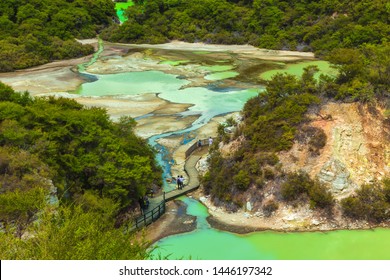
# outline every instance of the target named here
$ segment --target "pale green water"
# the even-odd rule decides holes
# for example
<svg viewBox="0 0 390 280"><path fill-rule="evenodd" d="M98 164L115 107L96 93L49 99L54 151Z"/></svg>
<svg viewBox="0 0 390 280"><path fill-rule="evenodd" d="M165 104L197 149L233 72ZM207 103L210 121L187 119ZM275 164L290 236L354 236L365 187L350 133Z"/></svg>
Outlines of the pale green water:
<svg viewBox="0 0 390 280"><path fill-rule="evenodd" d="M95 75L98 79L97 81L90 83L83 83L76 92L86 96L101 96L124 95L132 95L150 93L156 93L177 90L182 86L189 83L185 80L177 79L175 75L166 74L159 71L146 71L142 72L132 72L113 74L99 75Z"/></svg>
<svg viewBox="0 0 390 280"><path fill-rule="evenodd" d="M207 71L214 72L216 72L227 71L232 69L235 68L231 65L214 65L212 66L203 66L199 68L203 69Z"/></svg>
<svg viewBox="0 0 390 280"><path fill-rule="evenodd" d="M164 64L174 66L176 66L190 62L190 60L164 60L160 62L160 64Z"/></svg>
<svg viewBox="0 0 390 280"><path fill-rule="evenodd" d="M157 242L158 248L155 253L164 256L169 255L168 259L182 259L225 260L249 260L266 259L289 260L369 260L390 259L390 229L360 230L346 230L326 232L286 233L267 231L241 235L217 230L210 227L205 219L208 215L207 210L202 204L193 199L183 199L189 206L187 213L198 217L198 228L192 232L168 237Z"/></svg>
<svg viewBox="0 0 390 280"><path fill-rule="evenodd" d="M133 95L151 93L159 93L159 97L174 103L185 103L193 105L186 114L200 114L201 116L196 123L206 124L212 117L219 115L241 110L246 101L251 97L256 96L261 89L261 87L243 90L231 90L223 92L215 91L202 87L195 87L179 89L190 82L175 77L177 76L157 71L145 71L143 72L133 72L102 75L95 75L99 80L89 83L85 83L80 86L76 92L86 96L118 96Z"/></svg>
<svg viewBox="0 0 390 280"><path fill-rule="evenodd" d="M81 73L85 73L85 69L89 66L96 62L99 58L101 54L104 50L104 46L103 41L99 36L98 38L98 49L93 55L90 61L86 63L78 65L78 71Z"/></svg>
<svg viewBox="0 0 390 280"><path fill-rule="evenodd" d="M270 80L275 74L282 73L286 73L298 76L301 76L303 73L303 69L308 66L312 65L318 67L320 71L314 76L317 80L321 74L332 76L334 76L338 73L335 69L330 67L330 63L326 61L310 61L308 62L302 62L295 64L288 64L282 69L278 69L267 71L261 74L260 77L261 78L265 80Z"/></svg>
<svg viewBox="0 0 390 280"><path fill-rule="evenodd" d="M205 77L206 80L213 80L211 81L217 80L221 80L231 78L233 78L239 75L239 73L234 71L226 71L222 72L218 72L207 75Z"/></svg>

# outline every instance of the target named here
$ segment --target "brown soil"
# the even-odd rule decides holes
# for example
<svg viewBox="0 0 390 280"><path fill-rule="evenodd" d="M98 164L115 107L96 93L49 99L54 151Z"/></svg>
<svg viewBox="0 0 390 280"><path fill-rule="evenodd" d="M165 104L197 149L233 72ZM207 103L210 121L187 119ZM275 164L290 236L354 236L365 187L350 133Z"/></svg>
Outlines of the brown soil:
<svg viewBox="0 0 390 280"><path fill-rule="evenodd" d="M177 200L171 201L166 204L166 213L160 218L155 222L149 226L146 235L146 239L153 244L157 241L165 237L176 234L188 232L195 230L196 226L196 217L192 216L186 214L186 206L184 202Z"/></svg>

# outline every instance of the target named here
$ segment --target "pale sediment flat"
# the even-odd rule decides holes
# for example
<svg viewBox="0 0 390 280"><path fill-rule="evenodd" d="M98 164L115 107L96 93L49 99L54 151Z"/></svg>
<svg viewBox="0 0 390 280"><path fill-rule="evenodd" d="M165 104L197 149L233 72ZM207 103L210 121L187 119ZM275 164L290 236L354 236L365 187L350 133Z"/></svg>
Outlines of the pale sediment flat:
<svg viewBox="0 0 390 280"><path fill-rule="evenodd" d="M179 41L170 41L172 42L161 44L119 44L117 45L130 46L139 48L152 49L179 50L194 51L221 52L229 52L243 55L261 59L278 60L296 60L305 58L307 59L314 58L314 53L310 52L287 51L283 50L276 50L262 49L249 45L226 45L216 44L194 43L190 43Z"/></svg>
<svg viewBox="0 0 390 280"><path fill-rule="evenodd" d="M190 126L191 123L197 119L197 116L180 117L175 115L171 116L153 116L146 118L141 119L137 121L137 125L134 131L139 136L144 138L148 138L152 136L168 132L180 130Z"/></svg>

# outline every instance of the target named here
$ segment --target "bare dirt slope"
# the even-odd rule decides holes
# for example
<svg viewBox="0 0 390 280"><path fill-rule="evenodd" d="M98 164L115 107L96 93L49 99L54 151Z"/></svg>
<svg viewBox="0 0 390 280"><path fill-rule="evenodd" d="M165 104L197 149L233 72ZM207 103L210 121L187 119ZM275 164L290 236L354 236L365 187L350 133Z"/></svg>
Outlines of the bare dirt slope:
<svg viewBox="0 0 390 280"><path fill-rule="evenodd" d="M354 103L340 103L330 102L321 107L319 111L309 114L309 121L305 126L320 128L324 131L327 139L325 146L317 153L311 152L309 145L303 141L296 141L291 150L279 153L279 157L284 172L291 172L301 170L305 171L313 178L317 178L329 187L337 201L353 193L355 189L363 184L381 180L386 177L390 177L390 122L385 119L382 109ZM260 200L256 201L258 194L250 189L245 195L247 203L237 212L233 213L214 206L210 198L200 192L195 195L209 208L210 215L209 222L216 228L239 232L248 232L265 229L289 231L327 230L349 228L368 228L375 226L363 221L356 221L345 219L342 215L340 206L336 205L332 216L322 215L319 211L314 211L307 205L292 206L279 201L279 207L271 217L266 217L262 211L261 205L267 200L274 199L278 196L278 188L272 183L266 185Z"/></svg>

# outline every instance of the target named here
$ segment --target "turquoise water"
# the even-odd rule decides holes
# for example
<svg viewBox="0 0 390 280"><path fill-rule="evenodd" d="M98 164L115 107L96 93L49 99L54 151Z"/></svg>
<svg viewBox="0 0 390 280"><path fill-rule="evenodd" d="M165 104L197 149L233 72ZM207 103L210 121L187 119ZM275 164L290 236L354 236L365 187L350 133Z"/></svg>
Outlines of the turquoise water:
<svg viewBox="0 0 390 280"><path fill-rule="evenodd" d="M149 93L154 93L169 92L173 90L177 91L182 86L187 84L188 82L184 80L177 79L175 75L166 74L158 71L146 71L144 72L132 72L113 74L99 75L95 75L98 80L94 82L82 84L78 89L77 92L85 96L104 96L127 95L133 95Z"/></svg>
<svg viewBox="0 0 390 280"><path fill-rule="evenodd" d="M80 86L76 92L85 96L115 96L134 95L150 93L158 93L160 98L176 103L193 104L185 114L201 114L201 117L195 122L204 124L209 121L212 117L219 115L241 110L246 101L250 98L257 95L263 88L259 86L249 89L236 89L223 92L221 91L215 91L202 87L194 87L179 89L190 82L182 79L178 79L175 75L168 74L158 71L145 71L143 72L133 72L102 75L95 75L97 80L90 83L85 83Z"/></svg>

